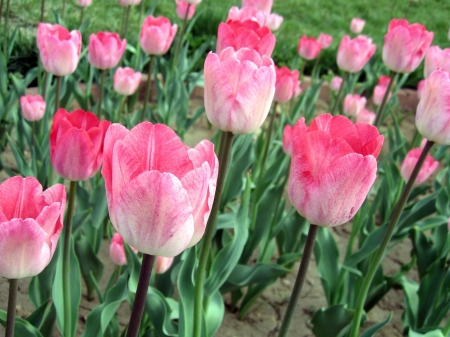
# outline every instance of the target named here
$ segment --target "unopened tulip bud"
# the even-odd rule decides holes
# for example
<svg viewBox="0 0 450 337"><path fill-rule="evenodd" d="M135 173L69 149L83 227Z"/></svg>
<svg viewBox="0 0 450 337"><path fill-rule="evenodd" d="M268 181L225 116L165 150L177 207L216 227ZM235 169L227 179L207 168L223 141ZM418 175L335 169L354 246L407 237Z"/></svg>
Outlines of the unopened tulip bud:
<svg viewBox="0 0 450 337"><path fill-rule="evenodd" d="M118 67L115 73L114 78L114 90L122 95L128 96L133 95L136 91L139 85L141 80L141 76L142 76L140 72L136 72L131 68L128 67L124 68Z"/></svg>
<svg viewBox="0 0 450 337"><path fill-rule="evenodd" d="M44 115L46 107L46 103L43 98L39 95L32 95L28 94L20 98L21 109L23 117L28 121L33 122L42 119Z"/></svg>
<svg viewBox="0 0 450 337"><path fill-rule="evenodd" d="M155 268L155 272L158 274L162 274L166 272L171 266L173 262L174 257L169 257L169 258L161 256L157 256L156 259Z"/></svg>
<svg viewBox="0 0 450 337"><path fill-rule="evenodd" d="M343 79L341 77L337 76L336 76L334 77L333 77L330 83L330 89L334 91L339 91L339 90L341 87Z"/></svg>
<svg viewBox="0 0 450 337"><path fill-rule="evenodd" d="M322 49L328 49L331 44L333 40L333 37L330 35L322 33L320 33L318 39L318 40L321 44L322 45Z"/></svg>
<svg viewBox="0 0 450 337"><path fill-rule="evenodd" d="M351 20L350 29L353 33L357 34L361 33L365 25L365 20L358 18L354 18Z"/></svg>
<svg viewBox="0 0 450 337"><path fill-rule="evenodd" d="M356 122L359 123L366 123L372 125L373 125L374 122L376 118L376 114L368 110L364 109L356 116Z"/></svg>
<svg viewBox="0 0 450 337"><path fill-rule="evenodd" d="M360 71L367 63L373 55L376 49L376 45L372 43L372 39L368 38L365 36L361 35L353 39L346 35L342 39L339 46L337 57L337 63L339 68L343 70L351 73L355 73Z"/></svg>
<svg viewBox="0 0 450 337"><path fill-rule="evenodd" d="M77 0L77 3L79 6L86 7L90 6L92 4L92 0Z"/></svg>
<svg viewBox="0 0 450 337"><path fill-rule="evenodd" d="M98 32L98 33L90 35L88 49L88 60L90 64L96 68L104 70L113 68L117 66L121 58L125 51L127 44L126 40L121 40L118 34L114 33L106 32Z"/></svg>
<svg viewBox="0 0 450 337"><path fill-rule="evenodd" d="M312 37L302 36L300 40L299 39L298 51L299 55L303 58L307 60L312 60L316 58L319 54L321 50L322 46L320 42L319 41Z"/></svg>
<svg viewBox="0 0 450 337"><path fill-rule="evenodd" d="M348 115L356 117L364 108L366 104L366 98L359 95L357 95L347 94L344 100L343 107L343 111Z"/></svg>
<svg viewBox="0 0 450 337"><path fill-rule="evenodd" d="M422 148L415 148L408 152L401 166L401 174L405 181L408 181L420 156L422 152ZM432 156L428 154L424 162L414 183L415 185L419 185L423 183L432 175L439 165L439 162L434 160Z"/></svg>
<svg viewBox="0 0 450 337"><path fill-rule="evenodd" d="M192 19L194 15L196 9L196 5L194 4L190 4L183 0L176 0L176 13L179 18L183 20L185 19L188 20Z"/></svg>
<svg viewBox="0 0 450 337"><path fill-rule="evenodd" d="M299 74L297 70L292 71L287 67L277 68L279 67L275 66L276 76L275 93L274 100L278 102L286 102L293 98L301 93L300 83L299 78Z"/></svg>
<svg viewBox="0 0 450 337"><path fill-rule="evenodd" d="M169 19L161 16L156 18L150 15L145 19L141 29L140 39L140 43L143 51L151 55L162 55L166 53L169 49L173 41L177 31L177 24L172 25Z"/></svg>

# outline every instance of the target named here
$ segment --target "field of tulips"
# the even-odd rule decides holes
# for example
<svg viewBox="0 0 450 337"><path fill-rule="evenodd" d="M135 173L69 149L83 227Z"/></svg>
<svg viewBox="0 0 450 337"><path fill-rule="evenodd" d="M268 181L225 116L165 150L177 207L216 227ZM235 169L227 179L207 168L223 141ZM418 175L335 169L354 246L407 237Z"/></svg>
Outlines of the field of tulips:
<svg viewBox="0 0 450 337"><path fill-rule="evenodd" d="M158 13L158 1L120 0L114 5L124 13L115 30L85 33L90 20L85 18L93 0L75 0L80 10L78 30L65 23L69 14L64 0L47 22L49 2L41 1L40 21L34 35L40 56L25 74L11 71L20 33L10 16L10 0L1 0L0 15L4 38L0 45L0 335L26 337L80 336L87 337L230 337L239 335L253 337L369 337L373 336L450 337L450 153L450 50L432 43L436 32L400 17L384 21L382 47L364 34L365 19L354 17L348 25L349 29L333 51L333 30L313 36L298 36L298 55L288 62L291 66L278 67L272 58L283 16L273 12L273 0L245 0L229 9L226 20L218 25L214 40L191 46L202 0L175 0L179 26ZM335 53L337 73L325 68L319 61L325 50ZM418 72L423 62L423 75L415 91L403 89L411 73ZM311 67L311 76L305 77L306 66ZM126 40L132 34L136 44Z"/></svg>

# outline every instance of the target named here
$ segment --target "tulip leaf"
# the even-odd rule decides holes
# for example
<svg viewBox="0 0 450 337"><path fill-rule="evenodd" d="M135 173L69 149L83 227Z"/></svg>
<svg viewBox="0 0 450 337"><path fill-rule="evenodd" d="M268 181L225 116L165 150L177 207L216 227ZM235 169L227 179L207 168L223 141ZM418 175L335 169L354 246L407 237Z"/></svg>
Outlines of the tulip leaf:
<svg viewBox="0 0 450 337"><path fill-rule="evenodd" d="M177 325L171 319L178 319L178 303L171 299L167 299L156 289L152 287L149 287L145 306L145 310L153 324L156 331L156 335L161 337L178 336ZM171 305L169 301L173 301L175 305Z"/></svg>
<svg viewBox="0 0 450 337"><path fill-rule="evenodd" d="M275 283L278 277L274 277L274 278L268 280L264 282L258 283L254 285L250 286L241 303L241 306L239 312L239 318L241 319L245 318L246 315L251 308L251 307L255 302L256 300L260 298L265 289L271 285L271 284Z"/></svg>
<svg viewBox="0 0 450 337"><path fill-rule="evenodd" d="M373 337L375 334L377 332L385 325L391 320L392 316L392 312L390 312L389 316L384 320L374 325L368 329L363 333L362 333L360 337Z"/></svg>
<svg viewBox="0 0 450 337"><path fill-rule="evenodd" d="M406 327L417 328L417 318L419 307L419 297L417 293L419 286L417 283L404 277L399 281L403 289L404 295L404 303L405 311L402 317L402 325Z"/></svg>
<svg viewBox="0 0 450 337"><path fill-rule="evenodd" d="M353 319L354 311L348 308L344 305L335 305L328 308L324 308L317 310L311 320L311 324L313 325L312 331L316 337L328 337L332 336L337 337L344 337L348 333Z"/></svg>
<svg viewBox="0 0 450 337"><path fill-rule="evenodd" d="M137 287L139 280L141 266L141 262L140 262L138 257L134 251L132 250L128 244L124 243L124 246L127 260L128 268L130 268L130 277L128 281L128 286L129 290L133 293L136 293Z"/></svg>
<svg viewBox="0 0 450 337"><path fill-rule="evenodd" d="M43 337L39 330L35 327L29 322L17 316L15 318L14 330L14 334L15 336L26 337ZM4 326L6 327L6 323L7 315L6 311L2 310L0 310L0 323Z"/></svg>
<svg viewBox="0 0 450 337"><path fill-rule="evenodd" d="M220 327L224 317L225 311L224 301L220 291L217 290L214 294L210 297L208 305L206 309L205 316L206 328L207 332L206 336L211 337L215 336Z"/></svg>
<svg viewBox="0 0 450 337"><path fill-rule="evenodd" d="M436 329L428 332L424 334L416 332L412 330L409 330L408 335L408 337L445 337L440 329Z"/></svg>

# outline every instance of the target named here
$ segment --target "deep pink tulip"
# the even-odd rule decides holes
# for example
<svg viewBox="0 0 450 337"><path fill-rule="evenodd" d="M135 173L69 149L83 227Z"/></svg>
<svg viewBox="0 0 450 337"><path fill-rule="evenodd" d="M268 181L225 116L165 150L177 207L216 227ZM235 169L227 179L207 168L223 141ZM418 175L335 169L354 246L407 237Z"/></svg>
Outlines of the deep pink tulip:
<svg viewBox="0 0 450 337"><path fill-rule="evenodd" d="M92 4L92 0L77 0L77 3L79 6L86 7L90 6Z"/></svg>
<svg viewBox="0 0 450 337"><path fill-rule="evenodd" d="M425 80L422 80L418 82L417 87L417 95L420 101L421 97L421 96L425 82Z"/></svg>
<svg viewBox="0 0 450 337"><path fill-rule="evenodd" d="M422 152L422 148L415 148L408 152L404 160L401 165L401 174L404 180L408 181L417 162ZM425 182L434 172L439 166L439 162L434 160L434 158L428 153L424 162L414 183L415 185L419 185Z"/></svg>
<svg viewBox="0 0 450 337"><path fill-rule="evenodd" d="M66 191L64 185L58 183L44 191L38 180L33 177L25 177L15 176L4 181L0 186L0 277L5 277L11 279L18 279L37 275L48 265L54 254L59 237L63 227L63 219L66 201Z"/></svg>
<svg viewBox="0 0 450 337"><path fill-rule="evenodd" d="M194 148L190 149L186 147L172 129L162 124L153 125L149 122L142 122L130 130L119 124L113 124L108 130L105 140L104 160L102 174L105 180L105 185L111 222L127 243L146 254L170 257L176 256L186 248L195 245L203 236L213 202L218 172L218 160L214 152L214 145L205 139Z"/></svg>
<svg viewBox="0 0 450 337"><path fill-rule="evenodd" d="M407 20L401 19L392 19L390 22L387 33L384 37L384 43L382 53L383 63L391 70L400 73L409 73L414 71L421 63L433 39L434 33L426 31L425 27L419 24L409 24Z"/></svg>
<svg viewBox="0 0 450 337"><path fill-rule="evenodd" d="M363 123L354 124L347 118L343 116L332 116L328 114L323 114L315 118L308 128L303 117L296 124L292 132L292 146L293 150L288 188L289 199L296 210L312 224L327 227L341 225L347 222L356 214L367 195L376 178L377 164L376 159L383 145L383 136L379 134L376 127Z"/></svg>
<svg viewBox="0 0 450 337"><path fill-rule="evenodd" d="M115 73L114 78L114 90L122 95L129 96L134 94L139 86L141 79L142 74L139 72L135 72L132 68L126 67L127 68L118 67Z"/></svg>
<svg viewBox="0 0 450 337"><path fill-rule="evenodd" d="M122 237L119 233L115 233L112 238L110 245L110 257L114 264L119 265L117 266L122 266L127 264L126 252L125 251L124 245L124 241ZM130 246L131 249L136 253L138 252L136 248Z"/></svg>
<svg viewBox="0 0 450 337"><path fill-rule="evenodd" d="M186 18L188 20L192 19L194 15L196 9L196 5L194 4L190 4L183 0L175 0L176 4L176 13L179 18L183 20Z"/></svg>
<svg viewBox="0 0 450 337"><path fill-rule="evenodd" d="M442 145L450 145L450 74L442 70L436 70L425 80L420 99L416 113L416 126L420 134L429 140Z"/></svg>
<svg viewBox="0 0 450 337"><path fill-rule="evenodd" d="M161 256L157 256L156 259L155 266L155 270L156 274L162 274L166 272L171 266L173 262L174 257L169 257L169 258Z"/></svg>
<svg viewBox="0 0 450 337"><path fill-rule="evenodd" d="M242 0L242 6L243 8L247 7L251 7L268 14L270 14L272 9L273 4L273 0Z"/></svg>
<svg viewBox="0 0 450 337"><path fill-rule="evenodd" d="M330 83L330 89L334 91L339 91L341 87L343 79L341 77L337 76L333 77Z"/></svg>
<svg viewBox="0 0 450 337"><path fill-rule="evenodd" d="M275 37L268 27L264 26L262 27L255 21L247 20L243 22L239 21L229 21L226 23L221 23L219 24L216 48L216 53L219 54L226 48L231 47L236 51L242 48L248 48L253 49L262 55L270 57L273 51L276 41Z"/></svg>
<svg viewBox="0 0 450 337"><path fill-rule="evenodd" d="M114 33L106 32L98 32L100 33L90 35L88 49L88 60L91 65L96 68L104 70L109 69L116 67L125 51L127 43L125 39L121 40L118 34Z"/></svg>
<svg viewBox="0 0 450 337"><path fill-rule="evenodd" d="M321 50L322 46L320 42L314 38L312 37L302 36L299 41L298 50L299 55L303 58L307 60L312 60L316 58L319 54Z"/></svg>
<svg viewBox="0 0 450 337"><path fill-rule="evenodd" d="M339 68L345 71L352 73L358 72L363 68L373 55L376 49L376 45L372 43L372 39L366 37L362 35L352 39L346 34L342 39L338 50L337 59L337 63Z"/></svg>
<svg viewBox="0 0 450 337"><path fill-rule="evenodd" d="M82 40L80 32L77 29L70 32L65 28L57 24L52 25L44 23L40 23L38 26L37 35L37 46L39 50L41 61L46 71L57 76L63 76L71 74L76 70L80 57Z"/></svg>
<svg viewBox="0 0 450 337"><path fill-rule="evenodd" d="M51 162L56 172L62 177L72 181L86 180L96 174L102 163L104 136L111 122L105 120L100 123L98 119L93 113L79 110L70 113L63 109L59 109L54 116L53 122L50 133L50 156Z"/></svg>
<svg viewBox="0 0 450 337"><path fill-rule="evenodd" d="M206 114L212 125L223 131L229 131L235 134L247 134L252 133L258 129L267 117L274 96L276 76L273 61L266 56L260 56L255 50L244 48L235 52L232 48L227 48L219 55L210 52L205 60L204 71L204 95Z"/></svg>
<svg viewBox="0 0 450 337"><path fill-rule="evenodd" d="M290 156L292 155L292 132L293 128L290 124L286 125L283 131L282 143L282 147L285 153Z"/></svg>
<svg viewBox="0 0 450 337"><path fill-rule="evenodd" d="M350 25L350 29L353 33L357 34L361 33L365 25L365 20L358 18L353 18L351 21Z"/></svg>
<svg viewBox="0 0 450 337"><path fill-rule="evenodd" d="M279 15L275 13L271 13L273 14L268 14L266 17L266 26L273 31L274 31L278 30L282 23L284 19L283 16Z"/></svg>
<svg viewBox="0 0 450 337"><path fill-rule="evenodd" d="M320 33L317 40L321 43L322 49L328 49L331 44L333 40L333 37L330 35L324 33Z"/></svg>
<svg viewBox="0 0 450 337"><path fill-rule="evenodd" d="M343 106L343 110L345 114L356 117L365 107L366 103L366 98L362 96L354 94L347 94L344 100Z"/></svg>
<svg viewBox="0 0 450 337"><path fill-rule="evenodd" d="M245 7L241 9L233 5L229 11L228 16L226 22L233 21L239 21L243 22L248 20L257 22L261 27L266 25L267 16L265 13L258 10L252 7Z"/></svg>
<svg viewBox="0 0 450 337"><path fill-rule="evenodd" d="M425 57L424 68L424 77L427 78L434 70L441 69L450 72L450 48L442 49L438 46L433 46L428 49Z"/></svg>
<svg viewBox="0 0 450 337"><path fill-rule="evenodd" d="M359 123L366 123L371 125L375 122L376 116L376 114L366 109L363 109L356 117L356 122Z"/></svg>
<svg viewBox="0 0 450 337"><path fill-rule="evenodd" d="M21 97L20 100L22 114L25 119L30 122L40 120L44 115L46 107L46 103L41 95L34 95L28 94Z"/></svg>
<svg viewBox="0 0 450 337"><path fill-rule="evenodd" d="M143 50L147 53L153 55L162 55L166 53L170 47L173 41L177 31L177 24L172 25L169 19L161 16L156 18L152 16L148 16L144 21L141 30L140 39L140 43Z"/></svg>
<svg viewBox="0 0 450 337"><path fill-rule="evenodd" d="M123 6L135 6L141 3L142 0L119 0L119 4Z"/></svg>
<svg viewBox="0 0 450 337"><path fill-rule="evenodd" d="M379 79L378 84L375 86L373 94L373 101L375 105L381 105L390 81L390 77L388 76L381 76ZM390 92L387 99L387 103L389 101L392 95L392 93Z"/></svg>
<svg viewBox="0 0 450 337"><path fill-rule="evenodd" d="M287 67L277 68L279 67L275 66L276 76L275 91L274 100L278 102L286 102L293 98L301 93L301 83L299 80L299 74L297 70L292 71Z"/></svg>

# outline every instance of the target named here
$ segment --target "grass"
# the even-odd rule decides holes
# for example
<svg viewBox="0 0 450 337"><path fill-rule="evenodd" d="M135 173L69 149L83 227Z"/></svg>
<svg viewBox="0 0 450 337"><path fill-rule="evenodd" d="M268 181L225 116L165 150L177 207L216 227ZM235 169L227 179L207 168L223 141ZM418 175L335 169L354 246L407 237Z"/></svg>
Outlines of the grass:
<svg viewBox="0 0 450 337"><path fill-rule="evenodd" d="M380 59L384 35L391 18L407 17L410 22L419 22L435 33L433 44L443 47L450 47L447 35L449 27L448 16L450 9L450 2L443 0L379 0L375 2L371 0L274 0L273 12L284 16L284 23L276 33L277 43L273 56L276 63L280 65L291 65L297 54L298 41L301 35L316 36L322 32L332 35L334 40L330 48L321 54L321 68L337 71L336 62L336 51L342 36L349 33L350 20L355 16L367 20L363 33L371 37L377 45L376 57ZM21 55L26 59L30 59L28 54L36 52L34 35L40 14L40 0L13 0L11 4L11 15L13 24L20 24L21 38L15 51L16 56ZM234 5L240 6L240 0L204 0L197 8L199 16L192 32L191 40L194 46L216 34L218 24L226 19L228 9ZM94 0L92 5L86 9L85 19L90 19L85 36L85 45L89 33L100 31L119 31L122 19L123 7L119 5L117 0ZM154 14L168 16L174 23L182 24L175 14L175 0L156 0ZM140 5L131 9L130 24L127 36L128 41L134 45L137 41L140 28L139 11ZM78 28L80 9L74 0L66 0L66 22L70 29ZM47 1L45 17L47 22L56 22L54 13L58 13L62 5L62 0ZM155 1L144 0L147 9ZM307 72L311 70L312 64L307 64ZM422 74L416 73L414 77L420 78Z"/></svg>

